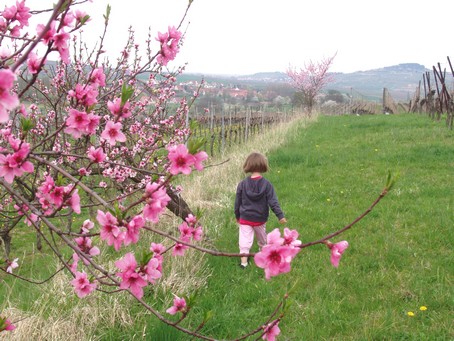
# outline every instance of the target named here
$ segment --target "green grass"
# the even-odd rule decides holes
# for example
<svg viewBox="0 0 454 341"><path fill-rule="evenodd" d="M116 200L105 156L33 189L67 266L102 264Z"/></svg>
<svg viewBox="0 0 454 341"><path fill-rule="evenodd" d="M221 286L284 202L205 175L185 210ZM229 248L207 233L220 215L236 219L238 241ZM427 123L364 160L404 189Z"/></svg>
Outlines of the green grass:
<svg viewBox="0 0 454 341"><path fill-rule="evenodd" d="M209 281L207 293L198 301L198 310L215 310L216 317L205 329L218 338L233 338L265 321L287 289L295 285L290 297L292 304L281 325L283 340L327 340L331 339L354 340L448 340L454 338L453 318L453 214L454 184L452 180L454 161L454 134L441 123L430 121L427 117L405 115L381 116L362 116L320 117L318 122L288 137L286 144L268 155L272 170L265 176L275 185L281 205L286 213L289 227L298 229L302 242L314 240L342 227L352 221L370 205L384 187L388 171L399 175L398 182L385 199L364 219L333 242L346 239L350 244L337 270L329 263L329 249L319 245L303 250L293 262L291 273L265 281L263 271L254 266L243 271L237 267L237 259L209 259L214 272ZM237 229L231 218L232 209L218 213L217 223L225 225L216 245L223 250L237 251ZM274 216L268 223L268 231L278 226ZM428 306L426 311L419 311L420 306ZM416 316L406 316L412 310Z"/></svg>
<svg viewBox="0 0 454 341"><path fill-rule="evenodd" d="M290 228L298 229L302 242L318 239L350 223L372 203L384 187L388 171L400 175L396 185L371 213L351 229L332 241L348 240L350 246L345 252L337 270L329 263L329 251L325 246L319 245L304 249L293 262L291 272L265 281L263 270L253 265L244 270L240 269L236 258L208 257L208 265L212 273L183 326L196 329L207 311L213 311L214 317L203 327L202 332L217 339L233 339L265 322L282 298L290 289L289 308L280 325L282 340L454 340L454 330L452 323L454 314L453 269L454 182L452 177L454 166L454 134L446 128L444 122L435 122L424 116L410 115L321 117L305 129L292 129L283 145L267 154L272 169L265 175L274 185ZM93 340L190 340L188 336L162 324L140 307L123 299L121 303L127 306L131 319L128 323L108 324L99 323L92 336ZM230 195L231 206L219 205L218 209L206 211L204 221L208 235L217 249L237 253L238 230L233 217L234 191ZM21 309L29 308L43 292L29 285L7 279L0 285L0 294ZM52 268L47 255L43 252L34 256L26 255L33 261L19 271L41 278ZM167 302L158 301L151 296L146 299L161 311L165 310ZM70 298L61 314L77 305L77 300ZM273 215L268 224L268 232L279 225ZM20 253L23 247L13 240L13 252ZM419 311L420 306L428 306L426 311ZM414 318L407 315L408 311L415 312ZM216 201L216 193L212 193L212 200ZM94 301L102 306L102 301Z"/></svg>

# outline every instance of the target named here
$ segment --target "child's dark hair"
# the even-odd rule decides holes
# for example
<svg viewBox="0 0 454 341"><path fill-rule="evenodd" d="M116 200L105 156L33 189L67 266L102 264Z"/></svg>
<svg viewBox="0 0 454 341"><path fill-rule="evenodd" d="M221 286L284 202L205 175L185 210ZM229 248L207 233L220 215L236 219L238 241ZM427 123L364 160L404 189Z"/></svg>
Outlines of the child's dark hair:
<svg viewBox="0 0 454 341"><path fill-rule="evenodd" d="M253 152L247 157L243 166L243 171L246 173L250 173L254 172L263 173L267 172L269 167L267 158L262 154L257 152Z"/></svg>

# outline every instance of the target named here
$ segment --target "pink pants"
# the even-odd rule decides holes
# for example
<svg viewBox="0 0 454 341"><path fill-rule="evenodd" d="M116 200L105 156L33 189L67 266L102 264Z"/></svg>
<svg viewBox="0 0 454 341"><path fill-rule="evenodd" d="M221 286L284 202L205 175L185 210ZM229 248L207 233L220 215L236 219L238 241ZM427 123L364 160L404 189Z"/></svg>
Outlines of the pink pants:
<svg viewBox="0 0 454 341"><path fill-rule="evenodd" d="M261 224L263 225L253 227L248 225L239 224L239 245L240 253L249 253L253 243L254 239L254 234L257 238L257 243L260 249L266 244L267 237L266 232L266 224Z"/></svg>

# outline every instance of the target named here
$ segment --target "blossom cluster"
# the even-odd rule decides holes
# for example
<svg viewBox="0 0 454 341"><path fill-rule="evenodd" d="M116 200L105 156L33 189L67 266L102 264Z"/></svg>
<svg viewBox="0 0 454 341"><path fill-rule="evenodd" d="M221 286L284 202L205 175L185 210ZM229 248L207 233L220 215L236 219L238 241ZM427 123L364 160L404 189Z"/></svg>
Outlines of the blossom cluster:
<svg viewBox="0 0 454 341"><path fill-rule="evenodd" d="M127 253L123 258L114 263L121 271L116 275L121 278L120 289L129 289L133 295L139 298L143 298L143 288L150 283L154 284L156 279L160 278L162 274L161 270L162 266L162 257L153 257L144 264L138 264L133 253Z"/></svg>
<svg viewBox="0 0 454 341"><path fill-rule="evenodd" d="M291 262L301 249L298 247L301 245L301 241L297 239L298 235L298 231L284 228L284 234L282 238L280 230L277 228L267 234L267 244L262 247L261 251L254 256L255 265L265 270L265 277L268 281L272 277L280 274L289 272L291 269Z"/></svg>
<svg viewBox="0 0 454 341"><path fill-rule="evenodd" d="M161 46L160 52L157 59L158 63L166 67L169 61L174 60L176 56L179 51L178 45L182 35L174 26L170 27L169 25L167 32L163 33L159 32L156 40L160 42Z"/></svg>
<svg viewBox="0 0 454 341"><path fill-rule="evenodd" d="M200 241L202 237L203 233L202 226L198 222L196 217L190 214L185 218L185 221L181 224L179 226L180 235L179 240L185 243L189 243L193 240L196 241ZM185 244L177 242L174 247L172 253L175 256L183 256L185 252L189 247Z"/></svg>
<svg viewBox="0 0 454 341"><path fill-rule="evenodd" d="M2 134L8 142L11 149L12 149L12 153L1 153L1 152L8 151L1 147L0 146L0 177L4 178L6 182L11 184L15 177L19 177L26 173L30 173L34 171L34 166L27 158L30 152L30 144L22 141L14 137L8 129L2 131Z"/></svg>

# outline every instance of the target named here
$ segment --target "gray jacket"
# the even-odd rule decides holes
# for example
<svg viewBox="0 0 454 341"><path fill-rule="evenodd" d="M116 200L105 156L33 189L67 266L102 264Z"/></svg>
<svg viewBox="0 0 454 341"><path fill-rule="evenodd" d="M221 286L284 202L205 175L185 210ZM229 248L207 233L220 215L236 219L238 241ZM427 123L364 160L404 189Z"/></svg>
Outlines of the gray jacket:
<svg viewBox="0 0 454 341"><path fill-rule="evenodd" d="M249 176L243 180L238 184L237 189L234 208L235 214L237 220L242 219L253 222L261 222L265 223L268 219L269 215L269 209L271 209L279 220L285 217L282 211L272 184L268 180L263 177L253 179Z"/></svg>

